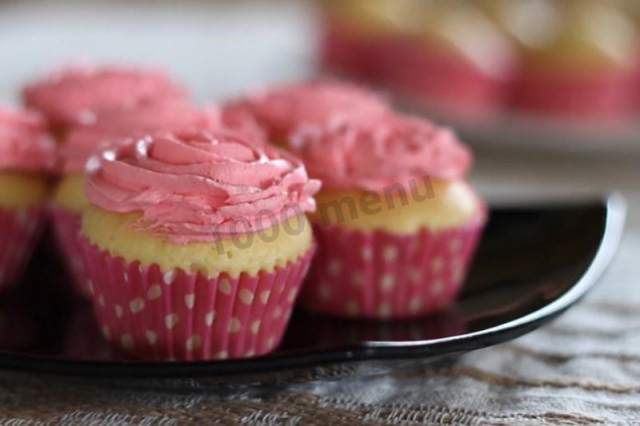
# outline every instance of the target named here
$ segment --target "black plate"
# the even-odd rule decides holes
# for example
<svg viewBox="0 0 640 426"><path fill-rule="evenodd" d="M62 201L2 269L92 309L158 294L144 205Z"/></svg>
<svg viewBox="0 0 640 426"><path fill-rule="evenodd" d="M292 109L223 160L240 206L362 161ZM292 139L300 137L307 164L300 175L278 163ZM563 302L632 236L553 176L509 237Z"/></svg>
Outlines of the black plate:
<svg viewBox="0 0 640 426"><path fill-rule="evenodd" d="M601 200L560 204L543 204L494 208L477 256L460 299L451 309L437 316L408 321L386 322L349 321L316 316L300 311L293 315L286 337L276 353L262 358L205 362L139 362L116 359L102 339L93 320L90 306L69 295L61 285L64 275L49 246L44 243L32 262L28 278L15 290L0 296L0 366L5 368L58 373L70 375L144 377L176 377L261 372L349 361L406 358L435 358L478 349L516 338L551 320L576 302L591 288L610 262L618 245L624 225L625 202L618 194Z"/></svg>

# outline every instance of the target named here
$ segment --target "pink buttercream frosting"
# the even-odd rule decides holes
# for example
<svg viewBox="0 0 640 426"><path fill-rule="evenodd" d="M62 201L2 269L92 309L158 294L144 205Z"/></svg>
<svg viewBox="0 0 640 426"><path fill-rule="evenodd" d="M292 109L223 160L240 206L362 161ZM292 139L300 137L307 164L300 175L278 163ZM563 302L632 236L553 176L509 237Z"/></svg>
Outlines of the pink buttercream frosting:
<svg viewBox="0 0 640 426"><path fill-rule="evenodd" d="M318 124L327 123L347 117L352 118L366 118L388 112L390 107L386 100L377 94L352 84L326 81L293 84L256 92L244 98L230 102L226 106L227 110L244 111L254 116L257 122L265 128L272 139L284 139L297 127L306 124Z"/></svg>
<svg viewBox="0 0 640 426"><path fill-rule="evenodd" d="M87 164L86 193L93 204L108 211L119 213L140 212L142 216L131 225L135 229L151 231L154 235L167 237L171 242L210 241L229 236L266 229L291 216L316 209L313 195L320 189L319 181L309 179L303 163L290 154L266 144L258 144L239 133L229 132L212 133L178 133L150 136L119 143L103 149L89 159Z"/></svg>
<svg viewBox="0 0 640 426"><path fill-rule="evenodd" d="M46 134L46 127L45 122L41 116L34 112L13 110L0 107L0 169L4 170L33 171L48 171L55 165L55 150L53 141Z"/></svg>
<svg viewBox="0 0 640 426"><path fill-rule="evenodd" d="M468 171L472 161L471 153L457 138L451 130L439 127L426 120L408 116L390 114L370 120L345 121L329 126L303 126L291 137L291 150L304 161L311 177L321 179L325 188L358 189L370 191L380 191L394 184L409 185L411 181L427 177L441 179L455 179L464 177Z"/></svg>
<svg viewBox="0 0 640 426"><path fill-rule="evenodd" d="M53 126L63 127L94 122L98 114L110 110L122 108L130 108L141 103L170 99L185 99L187 95L184 89L159 70L115 67L70 66L54 72L24 88L22 94L25 105L44 114Z"/></svg>
<svg viewBox="0 0 640 426"><path fill-rule="evenodd" d="M77 126L72 129L58 150L63 166L64 172L69 173L83 171L88 158L102 144L126 138L136 137L163 132L222 130L232 131L246 134L249 140L261 143L266 143L266 137L257 124L251 117L225 113L216 107L196 108L183 101L171 101L146 104L135 108L115 110L101 114L96 122L88 125Z"/></svg>

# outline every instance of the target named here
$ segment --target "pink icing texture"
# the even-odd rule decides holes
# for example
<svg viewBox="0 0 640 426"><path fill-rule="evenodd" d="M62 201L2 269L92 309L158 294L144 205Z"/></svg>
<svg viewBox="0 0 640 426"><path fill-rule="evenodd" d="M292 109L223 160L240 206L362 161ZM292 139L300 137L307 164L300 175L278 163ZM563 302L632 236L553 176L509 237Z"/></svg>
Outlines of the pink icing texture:
<svg viewBox="0 0 640 426"><path fill-rule="evenodd" d="M144 102L152 102L169 99L186 99L186 91L161 71L150 69L141 69L122 67L106 67L76 66L61 69L24 88L22 94L25 105L39 111L45 115L53 126L61 127L94 122L98 113L121 108L130 108Z"/></svg>
<svg viewBox="0 0 640 426"><path fill-rule="evenodd" d="M55 152L54 143L45 133L46 125L41 116L33 112L12 110L0 107L0 169L6 170L33 171L48 171L55 165Z"/></svg>
<svg viewBox="0 0 640 426"><path fill-rule="evenodd" d="M219 130L233 131L246 134L248 139L257 142L266 143L266 137L257 124L251 117L225 113L214 107L209 107L205 109L196 108L183 101L171 101L146 104L135 108L115 110L101 114L95 123L77 126L70 131L63 144L58 150L65 172L83 172L88 157L102 144L126 138L143 136L149 134L164 132Z"/></svg>
<svg viewBox="0 0 640 426"><path fill-rule="evenodd" d="M147 230L158 236L164 236L174 243L183 243L191 241L211 241L228 236L266 229L291 216L316 209L313 196L319 189L320 181L310 180L302 163L290 154L265 144L258 144L239 133L221 131L214 134L198 133L179 133L150 136L105 148L88 160L87 167L86 190L89 200L100 208L117 213L142 212L142 217L131 225L134 229Z"/></svg>
<svg viewBox="0 0 640 426"><path fill-rule="evenodd" d="M344 121L331 126L306 126L299 129L291 138L291 150L304 160L311 177L321 179L325 188L359 189L371 191L380 191L391 185L398 184L407 185L413 180L418 180L427 176L432 178L453 179L464 177L469 169L472 159L470 151L458 140L453 132L448 129L438 127L431 122L413 117L390 114L384 117L379 117L370 120Z"/></svg>
<svg viewBox="0 0 640 426"><path fill-rule="evenodd" d="M229 103L226 108L233 111L244 111L254 116L257 122L261 124L267 131L270 138L275 139L285 139L298 126L306 124L319 124L331 122L343 117L356 118L365 118L389 112L389 105L385 99L370 91L348 83L330 82L324 82L308 82L279 87L271 90L257 92L245 98Z"/></svg>

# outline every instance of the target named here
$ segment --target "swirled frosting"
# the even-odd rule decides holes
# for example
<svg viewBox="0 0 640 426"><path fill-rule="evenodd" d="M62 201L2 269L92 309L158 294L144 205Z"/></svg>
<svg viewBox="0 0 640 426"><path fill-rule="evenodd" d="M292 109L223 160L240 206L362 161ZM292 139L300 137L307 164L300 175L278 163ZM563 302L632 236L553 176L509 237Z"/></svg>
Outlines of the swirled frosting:
<svg viewBox="0 0 640 426"><path fill-rule="evenodd" d="M105 148L90 158L87 164L86 192L91 203L105 210L118 213L140 212L142 216L132 224L133 229L148 230L154 235L167 237L171 242L212 241L223 237L266 229L291 216L316 209L313 196L319 189L319 181L309 179L305 168L298 158L271 146L254 144L238 133L175 133L134 139Z"/></svg>
<svg viewBox="0 0 640 426"><path fill-rule="evenodd" d="M25 105L44 114L53 126L63 127L94 122L98 113L121 108L131 108L141 103L170 99L186 99L186 91L161 71L153 69L140 69L124 67L107 67L71 66L54 72L24 88L22 94Z"/></svg>
<svg viewBox="0 0 640 426"><path fill-rule="evenodd" d="M18 111L0 107L0 169L5 169L25 171L48 171L55 165L55 154L54 143L46 134L46 123L38 113L26 111Z"/></svg>
<svg viewBox="0 0 640 426"><path fill-rule="evenodd" d="M327 123L346 116L351 118L376 116L389 111L389 106L385 99L374 93L353 84L323 81L325 82L309 82L277 87L270 90L259 91L239 100L233 101L227 104L226 109L234 111L244 111L253 115L258 123L265 128L270 139L285 139L298 125Z"/></svg>
<svg viewBox="0 0 640 426"><path fill-rule="evenodd" d="M426 178L453 179L464 177L470 167L472 159L470 151L459 141L451 130L439 127L428 121L414 117L389 114L372 120L345 121L331 126L305 126L298 129L291 137L291 150L304 161L311 177L322 180L324 188L345 189L359 189L379 192L392 185L400 184L406 186L413 180Z"/></svg>
<svg viewBox="0 0 640 426"><path fill-rule="evenodd" d="M248 140L257 143L266 143L266 137L257 124L251 117L225 113L213 106L205 108L196 108L183 101L171 101L146 104L133 108L114 110L100 114L96 122L88 125L75 126L69 133L64 142L58 149L65 173L78 172L83 171L88 158L100 145L108 142L131 137L140 137L145 135L165 132L194 131L227 131L245 134Z"/></svg>

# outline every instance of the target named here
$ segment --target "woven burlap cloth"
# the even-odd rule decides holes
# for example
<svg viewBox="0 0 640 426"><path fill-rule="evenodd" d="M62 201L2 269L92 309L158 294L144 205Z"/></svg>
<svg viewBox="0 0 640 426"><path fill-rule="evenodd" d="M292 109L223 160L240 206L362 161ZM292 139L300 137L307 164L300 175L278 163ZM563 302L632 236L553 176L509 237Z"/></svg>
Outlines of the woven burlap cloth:
<svg viewBox="0 0 640 426"><path fill-rule="evenodd" d="M465 355L454 363L432 365L420 362L370 363L347 364L256 376L170 380L93 380L4 371L0 372L0 423L13 425L46 423L85 424L245 424L444 424L640 424L640 218L638 214L640 173L635 162L614 161L605 167L599 158L580 162L553 157L537 158L527 155L508 159L484 153L480 158L474 180L488 195L513 194L521 196L551 192L561 195L614 187L622 188L630 202L630 223L614 264L589 296L555 322L512 342Z"/></svg>

